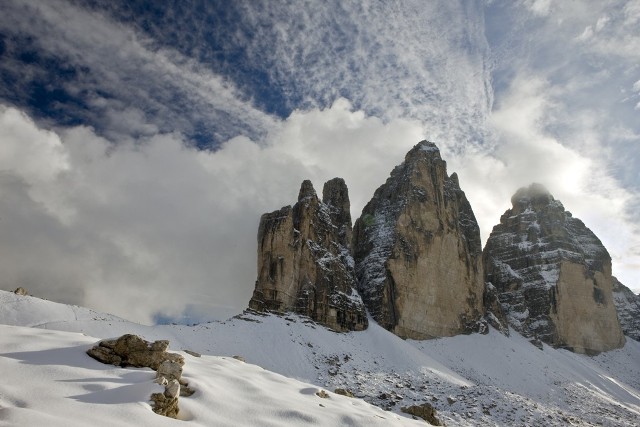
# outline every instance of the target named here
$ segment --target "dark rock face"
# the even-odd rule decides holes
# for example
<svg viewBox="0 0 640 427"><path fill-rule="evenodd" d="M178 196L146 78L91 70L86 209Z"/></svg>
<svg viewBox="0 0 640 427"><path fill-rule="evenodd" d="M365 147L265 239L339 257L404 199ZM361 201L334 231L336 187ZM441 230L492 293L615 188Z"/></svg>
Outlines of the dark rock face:
<svg viewBox="0 0 640 427"><path fill-rule="evenodd" d="M503 334L509 336L508 320L502 308L499 297L498 291L492 283L488 282L485 284L485 288L483 296L483 300L485 311L485 315L484 317L487 323Z"/></svg>
<svg viewBox="0 0 640 427"><path fill-rule="evenodd" d="M598 238L579 220L575 218L541 185L533 184L527 188L520 188L512 198L512 208L504 213L490 235L483 253L486 279L497 288L502 307L511 326L526 337L533 337L554 346L568 348L580 353L594 353L620 347L625 342L617 319L613 300L610 256Z"/></svg>
<svg viewBox="0 0 640 427"><path fill-rule="evenodd" d="M356 290L353 258L350 249L352 231L348 190L342 178L336 178L324 184L323 201L319 200L310 181L303 181L300 191L298 201L293 207L287 206L277 211L262 215L258 235L258 277L249 307L257 311L294 312L305 315L337 331L362 330L368 326L363 302Z"/></svg>
<svg viewBox="0 0 640 427"><path fill-rule="evenodd" d="M640 295L636 295L628 288L621 283L613 276L613 293L614 303L616 307L619 320L624 334L629 337L637 341L640 341Z"/></svg>
<svg viewBox="0 0 640 427"><path fill-rule="evenodd" d="M439 149L432 143L423 140L407 154L404 162L393 170L386 183L377 189L372 199L364 209L354 228L354 253L359 290L371 315L382 326L402 337L420 339L454 335L474 331L483 311L483 277L481 243L478 225L470 205L459 185L457 174L447 175L445 162L441 159Z"/></svg>

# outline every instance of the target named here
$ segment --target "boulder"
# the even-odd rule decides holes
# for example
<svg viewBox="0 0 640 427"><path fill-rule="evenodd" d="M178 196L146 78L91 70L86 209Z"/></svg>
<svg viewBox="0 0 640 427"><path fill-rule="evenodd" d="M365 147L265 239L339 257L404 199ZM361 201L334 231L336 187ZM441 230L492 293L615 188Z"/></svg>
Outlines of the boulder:
<svg viewBox="0 0 640 427"><path fill-rule="evenodd" d="M164 382L165 390L163 393L153 393L150 399L152 402L152 410L157 414L171 418L177 418L179 411L179 407L178 405L181 387L178 381L174 379L174 380Z"/></svg>
<svg viewBox="0 0 640 427"><path fill-rule="evenodd" d="M168 381L175 380L180 380L182 373L182 367L183 365L173 360L164 360L158 367L156 377L165 377Z"/></svg>
<svg viewBox="0 0 640 427"><path fill-rule="evenodd" d="M335 178L324 185L322 202L318 197L310 181L304 181L301 186L297 203L293 206L287 206L261 217L258 234L258 275L253 295L249 303L249 308L258 311L267 311L279 313L294 312L306 316L336 331L362 330L367 327L367 318L363 302L356 290L354 263L350 248L352 231L348 191L343 179Z"/></svg>
<svg viewBox="0 0 640 427"><path fill-rule="evenodd" d="M167 352L169 342L165 340L157 341L152 343L148 342L136 335L126 334L117 339L100 341L97 345L87 350L87 354L100 362L124 367L128 366L139 367L148 367L157 371L159 366L165 361L172 361L179 364L180 366L184 365L184 359L181 355Z"/></svg>
<svg viewBox="0 0 640 427"><path fill-rule="evenodd" d="M413 416L424 420L430 424L436 426L440 426L442 425L440 421L437 416L437 413L434 407L429 403L424 403L420 405L415 405L407 407L402 407L401 410L403 412Z"/></svg>
<svg viewBox="0 0 640 427"><path fill-rule="evenodd" d="M436 145L427 141L421 141L407 154L403 163L394 169L384 185L378 188L354 225L353 242L358 288L370 313L379 324L403 338L422 339L449 336L476 331L483 314L483 296L484 286L481 244L479 227L467 198L461 189L456 174L447 175L446 166Z"/></svg>
<svg viewBox="0 0 640 427"><path fill-rule="evenodd" d="M552 346L566 348L576 352L591 354L618 348L624 345L625 340L617 318L612 291L611 258L599 239L578 219L573 217L540 183L519 189L512 198L512 207L501 216L500 223L494 227L485 247L483 256L487 281L496 287L501 305L511 327L527 337L540 340Z"/></svg>

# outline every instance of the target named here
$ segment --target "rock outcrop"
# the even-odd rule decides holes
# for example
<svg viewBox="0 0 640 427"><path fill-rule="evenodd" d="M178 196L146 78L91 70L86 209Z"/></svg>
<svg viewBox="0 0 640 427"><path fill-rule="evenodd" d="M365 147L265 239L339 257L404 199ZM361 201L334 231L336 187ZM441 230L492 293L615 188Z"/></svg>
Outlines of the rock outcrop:
<svg viewBox="0 0 640 427"><path fill-rule="evenodd" d="M156 341L152 343L146 341L137 335L126 334L116 339L108 339L100 341L97 345L87 350L87 354L97 360L103 363L124 367L130 366L135 367L148 367L156 371L163 362L170 361L177 363L181 366L184 364L184 359L180 354L166 352L170 341L162 340Z"/></svg>
<svg viewBox="0 0 640 427"><path fill-rule="evenodd" d="M322 202L318 198L310 181L303 181L299 194L298 201L293 207L287 206L261 217L258 235L258 275L253 295L249 304L250 309L259 311L294 312L304 315L332 329L339 331L362 330L367 327L367 317L361 297L357 293L351 245L352 231L348 190L344 180L335 177L324 185Z"/></svg>
<svg viewBox="0 0 640 427"><path fill-rule="evenodd" d="M371 315L382 326L403 338L424 339L473 332L483 313L483 292L484 288L481 243L478 225L470 205L459 185L457 174L447 175L446 162L441 159L439 149L431 142L421 141L407 154L404 162L393 170L386 183L377 189L372 199L364 209L354 228L354 253L359 290Z"/></svg>
<svg viewBox="0 0 640 427"><path fill-rule="evenodd" d="M613 293L614 303L616 307L618 317L624 334L629 337L637 341L640 341L640 295L635 294L628 288L621 283L613 276Z"/></svg>
<svg viewBox="0 0 640 427"><path fill-rule="evenodd" d="M151 343L136 335L127 334L115 339L103 340L93 347L87 350L87 354L93 358L103 363L124 367L147 367L156 371L156 382L165 388L163 393L153 393L150 398L153 404L152 409L157 414L173 418L177 418L179 411L178 401L180 396L191 396L195 391L181 378L184 359L180 354L166 352L170 341L161 340Z"/></svg>
<svg viewBox="0 0 640 427"><path fill-rule="evenodd" d="M616 314L612 292L611 258L599 239L579 220L575 218L540 184L533 184L527 188L520 188L512 198L512 207L501 216L500 223L494 227L484 250L484 266L487 280L497 288L502 306L511 326L526 337L537 339L553 346L567 348L577 352L590 354L621 347L625 341Z"/></svg>
<svg viewBox="0 0 640 427"><path fill-rule="evenodd" d="M488 282L485 284L485 288L483 296L483 301L485 312L484 317L487 323L504 335L509 336L508 320L500 302L498 291L492 283Z"/></svg>
<svg viewBox="0 0 640 427"><path fill-rule="evenodd" d="M400 412L403 412L413 416L413 417L420 418L424 420L431 425L438 426L442 425L437 415L436 409L429 403L424 403L420 405L414 405L407 407L402 407Z"/></svg>

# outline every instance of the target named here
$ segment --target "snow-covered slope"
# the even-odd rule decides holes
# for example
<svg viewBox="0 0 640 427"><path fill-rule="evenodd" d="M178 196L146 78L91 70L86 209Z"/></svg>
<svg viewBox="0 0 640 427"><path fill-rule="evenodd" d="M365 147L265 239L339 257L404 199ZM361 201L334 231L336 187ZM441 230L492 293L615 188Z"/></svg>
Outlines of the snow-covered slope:
<svg viewBox="0 0 640 427"><path fill-rule="evenodd" d="M640 417L640 342L629 339L624 348L590 357L548 347L540 350L516 333L506 337L493 331L488 335L473 335L424 341L404 341L372 322L365 332L336 333L296 316L259 316L248 314L226 321L190 326L183 325L143 326L81 308L0 292L0 323L84 333L98 339L134 332L149 340L169 339L173 350L187 349L214 356L242 355L248 365L237 364L234 360L213 357L198 359L188 356L185 375L203 390L209 390L208 382L217 385L213 371L226 369L232 384L234 374L246 379L245 386L231 384L210 392L233 400L234 404L255 407L262 398L271 401L284 392L250 384L261 384L263 377L251 375L262 371L251 364L306 383L263 374L270 378L278 378L292 388L291 406L314 404L313 411L297 410L315 420L306 423L302 417L274 420L273 425L305 425L360 425L355 422L335 422L336 418L323 418L317 397L301 390L346 388L368 401L397 413L401 406L428 402L437 408L439 417L450 426L507 425L583 425L636 426ZM38 342L50 332L18 328L20 338L0 340L0 361L12 370L18 364L24 375L42 375L36 369L58 371L56 356L75 346L92 344L96 339L74 335L59 342L57 347L52 343L41 359L48 367L21 362L19 358L9 358L6 353L32 351L25 347L18 350L13 341ZM214 411L199 416L197 400L186 403L185 412L196 421L211 416L210 425L226 425L222 413L218 422ZM53 381L50 392L74 396L92 391L63 391L60 387L80 387L80 383ZM79 373L68 373L80 379L84 375L107 378L107 373L85 372L87 363L94 363L80 352ZM126 401L152 418L152 423L159 417L150 412L144 397ZM18 407L21 401L34 405L27 390L11 402L0 401L2 408ZM134 376L118 368L113 375L132 379L131 390L141 387ZM121 380L106 380L98 386L82 383L90 388L123 386ZM21 389L11 381L0 384L0 395L7 396L7 387L14 392ZM265 418L286 409L270 409L264 404L255 411L267 411ZM228 417L241 417L237 424L250 423L239 412L226 412ZM205 407L209 398L198 395ZM237 366L255 371L233 371ZM372 412L391 418L390 412Z"/></svg>
<svg viewBox="0 0 640 427"><path fill-rule="evenodd" d="M180 399L180 420L174 420L154 414L148 402L151 393L161 391L161 387L154 383L155 373L149 369L126 369L102 364L88 357L84 352L96 340L79 334L30 328L0 325L2 340L0 366L4 378L0 384L0 426L173 426L177 425L210 426L265 426L302 425L401 426L420 425L415 421L384 411L361 400L332 394L326 399L316 395L321 389L231 358L205 356L198 358L183 354L187 360L183 376L197 392L193 396Z"/></svg>

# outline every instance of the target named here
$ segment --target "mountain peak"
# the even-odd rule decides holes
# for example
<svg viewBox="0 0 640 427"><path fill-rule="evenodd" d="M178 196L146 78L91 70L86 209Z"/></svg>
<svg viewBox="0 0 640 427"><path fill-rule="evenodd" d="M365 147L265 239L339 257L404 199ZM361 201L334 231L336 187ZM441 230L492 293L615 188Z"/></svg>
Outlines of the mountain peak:
<svg viewBox="0 0 640 427"><path fill-rule="evenodd" d="M404 161L409 161L427 156L428 157L435 157L440 159L440 151L436 144L427 140L423 140L416 144L407 154Z"/></svg>
<svg viewBox="0 0 640 427"><path fill-rule="evenodd" d="M306 198L311 197L317 197L317 195L312 183L310 180L304 180L301 185L300 191L299 192L298 201L300 201Z"/></svg>
<svg viewBox="0 0 640 427"><path fill-rule="evenodd" d="M512 196L511 201L513 208L517 210L523 210L529 207L533 208L535 210L548 205L555 200L547 188L543 185L539 183L532 183L527 187L523 187L517 190L515 194Z"/></svg>
<svg viewBox="0 0 640 427"><path fill-rule="evenodd" d="M500 223L495 226L485 246L484 257L486 279L497 288L511 326L525 336L540 340L554 346L567 348L580 353L595 353L621 347L625 342L616 314L612 293L611 258L599 239L579 219L575 218L540 184L533 184L517 191L512 198L513 208L506 211L500 218Z"/></svg>
<svg viewBox="0 0 640 427"><path fill-rule="evenodd" d="M470 205L459 185L457 175L447 176L446 165L434 143L422 140L407 154L405 161L394 169L384 185L378 188L356 222L353 243L359 289L372 317L385 328L404 338L422 339L467 333L475 328L483 310L482 299L483 285L480 237L478 225Z"/></svg>

